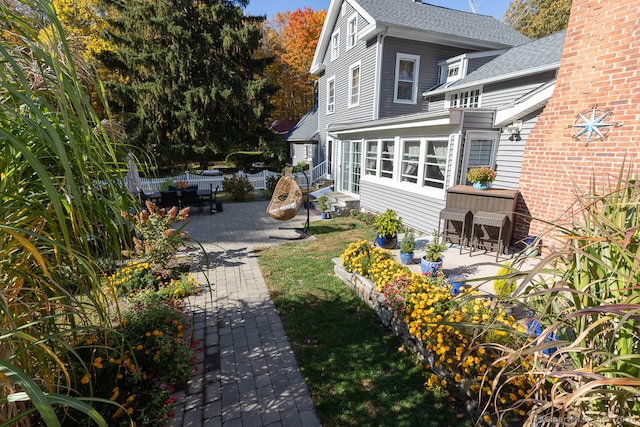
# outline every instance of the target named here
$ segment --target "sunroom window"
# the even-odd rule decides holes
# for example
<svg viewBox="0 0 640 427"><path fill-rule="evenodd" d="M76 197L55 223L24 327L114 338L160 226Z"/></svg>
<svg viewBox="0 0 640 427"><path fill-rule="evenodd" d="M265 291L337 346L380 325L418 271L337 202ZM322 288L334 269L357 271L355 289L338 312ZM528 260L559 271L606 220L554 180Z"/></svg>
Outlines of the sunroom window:
<svg viewBox="0 0 640 427"><path fill-rule="evenodd" d="M423 182L424 186L429 187L444 189L445 187L448 149L448 140L427 140L424 164L424 177Z"/></svg>
<svg viewBox="0 0 640 427"><path fill-rule="evenodd" d="M418 172L420 160L420 140L405 140L403 146L401 166L401 181L403 182L418 183Z"/></svg>
<svg viewBox="0 0 640 427"><path fill-rule="evenodd" d="M393 178L394 155L395 145L394 140L382 140L381 155L380 176L386 178Z"/></svg>
<svg viewBox="0 0 640 427"><path fill-rule="evenodd" d="M368 140L366 142L365 165L365 175L377 176L378 172L378 164L377 160L378 156L378 147L379 145L377 140Z"/></svg>

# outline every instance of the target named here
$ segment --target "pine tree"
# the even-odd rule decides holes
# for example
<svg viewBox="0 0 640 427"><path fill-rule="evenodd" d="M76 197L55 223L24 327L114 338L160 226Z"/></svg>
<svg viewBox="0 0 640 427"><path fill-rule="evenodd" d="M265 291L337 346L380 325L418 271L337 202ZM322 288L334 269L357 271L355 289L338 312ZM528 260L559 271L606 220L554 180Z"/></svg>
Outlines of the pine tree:
<svg viewBox="0 0 640 427"><path fill-rule="evenodd" d="M272 90L264 77L264 69L268 61L252 55L260 43L260 18L244 17L242 11L243 1L208 0L166 0L160 1L138 0L101 0L101 7L107 15L104 36L114 49L101 55L100 60L118 79L107 84L114 110L120 115L133 142L156 157L159 164L170 164L175 161L200 160L202 164L217 154L226 154L232 149L241 149L258 146L268 108L266 100Z"/></svg>

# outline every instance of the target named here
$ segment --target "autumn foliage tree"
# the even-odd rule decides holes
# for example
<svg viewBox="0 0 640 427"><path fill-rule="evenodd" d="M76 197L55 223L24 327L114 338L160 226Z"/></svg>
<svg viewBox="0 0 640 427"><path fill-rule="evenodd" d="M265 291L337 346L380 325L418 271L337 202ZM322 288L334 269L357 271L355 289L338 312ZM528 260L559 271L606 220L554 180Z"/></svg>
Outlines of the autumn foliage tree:
<svg viewBox="0 0 640 427"><path fill-rule="evenodd" d="M287 11L276 15L264 29L263 48L266 55L272 56L276 59L267 69L267 73L272 83L280 87L277 93L271 97L271 102L274 108L271 116L274 120L284 118L298 119L313 107L316 76L309 75L309 70L326 15L326 10L315 11L306 6L303 10L299 9L292 12Z"/></svg>
<svg viewBox="0 0 640 427"><path fill-rule="evenodd" d="M503 19L503 21L516 30L533 39L540 38L558 31L567 27L571 8L572 0L515 0L510 3Z"/></svg>

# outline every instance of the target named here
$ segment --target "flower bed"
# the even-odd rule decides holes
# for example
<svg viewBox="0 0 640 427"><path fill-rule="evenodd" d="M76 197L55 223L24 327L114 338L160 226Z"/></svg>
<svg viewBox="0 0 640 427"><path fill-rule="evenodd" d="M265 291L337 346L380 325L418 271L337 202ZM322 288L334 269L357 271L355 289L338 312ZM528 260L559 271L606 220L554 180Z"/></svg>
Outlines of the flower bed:
<svg viewBox="0 0 640 427"><path fill-rule="evenodd" d="M469 414L481 422L491 422L492 415L508 408L513 416L524 416L532 406L530 395L537 377L527 373L534 355L518 355L504 351L502 343L527 342L531 339L526 330L498 304L471 291L463 291L455 297L451 294L451 286L443 273L420 275L395 262L389 251L373 247L365 240L350 245L341 257L341 265L337 264L333 271L371 307L379 313L381 321L402 338L406 346L422 358L433 372L426 382L427 388L442 388L464 401ZM509 357L520 357L518 368L505 377L503 370ZM509 379L498 385L492 383L497 377ZM504 424L509 422L504 417L500 420ZM522 419L513 421L516 426Z"/></svg>

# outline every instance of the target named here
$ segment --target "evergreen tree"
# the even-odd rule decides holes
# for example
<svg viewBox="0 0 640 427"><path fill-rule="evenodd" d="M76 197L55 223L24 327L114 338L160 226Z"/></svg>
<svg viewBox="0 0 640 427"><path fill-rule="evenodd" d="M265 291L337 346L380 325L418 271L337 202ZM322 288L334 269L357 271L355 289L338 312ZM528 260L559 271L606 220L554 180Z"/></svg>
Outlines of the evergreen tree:
<svg viewBox="0 0 640 427"><path fill-rule="evenodd" d="M225 155L232 149L241 149L258 146L268 109L266 99L272 90L264 77L264 70L268 61L252 55L259 45L261 35L259 24L263 18L243 17L244 0L165 0L161 1L139 0L99 0L106 15L105 39L113 46L113 50L100 54L101 62L119 78L107 84L114 110L120 115L134 143L154 155L159 164L170 164L175 161L200 160L201 164L219 154Z"/></svg>

